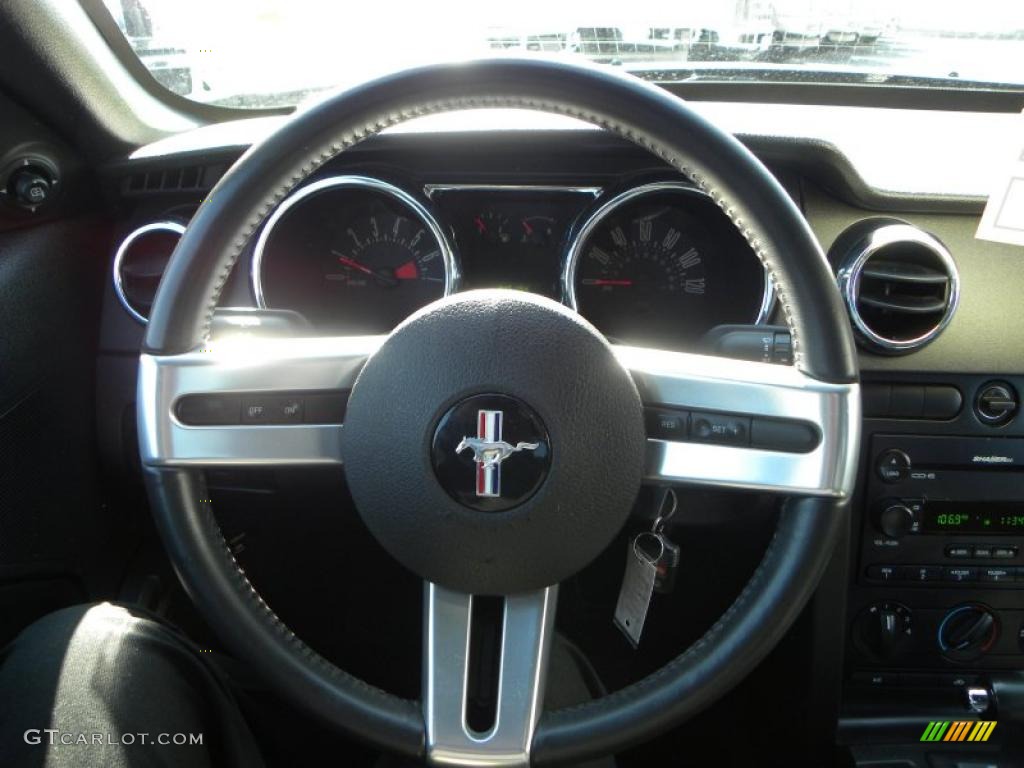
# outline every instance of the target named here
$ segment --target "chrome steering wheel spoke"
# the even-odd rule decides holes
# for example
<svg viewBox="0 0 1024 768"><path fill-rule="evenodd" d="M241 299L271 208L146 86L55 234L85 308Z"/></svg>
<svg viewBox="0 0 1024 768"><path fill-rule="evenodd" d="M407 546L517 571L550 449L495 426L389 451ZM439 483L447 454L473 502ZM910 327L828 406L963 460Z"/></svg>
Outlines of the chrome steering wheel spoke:
<svg viewBox="0 0 1024 768"><path fill-rule="evenodd" d="M330 393L341 398L352 387L367 358L379 347L385 337L375 336L298 338L263 338L244 336L211 341L207 346L179 355L141 355L138 386L140 448L143 464L150 466L181 467L253 466L337 464L341 463L341 423L318 421L315 413L301 405ZM291 397L300 403L297 416L263 423L247 418L243 409L246 402L280 402ZM230 403L229 414L221 418L214 412L196 423L182 418L181 406L190 397Z"/></svg>
<svg viewBox="0 0 1024 768"><path fill-rule="evenodd" d="M714 414L733 414L752 423L801 425L819 436L811 450L783 450L776 446L751 446L749 433L735 444L690 438L683 440L648 439L645 460L645 482L754 490L796 496L848 498L854 486L859 441L860 411L859 384L824 383L805 374L795 367L625 346L615 346L616 357L631 372L646 406Z"/></svg>
<svg viewBox="0 0 1024 768"><path fill-rule="evenodd" d="M548 659L553 632L558 586L504 597L498 648L498 679L493 724L484 732L475 732L468 723L468 709L474 596L426 582L424 593L424 646L422 701L426 728L427 760L434 765L528 766L535 727L543 706Z"/></svg>

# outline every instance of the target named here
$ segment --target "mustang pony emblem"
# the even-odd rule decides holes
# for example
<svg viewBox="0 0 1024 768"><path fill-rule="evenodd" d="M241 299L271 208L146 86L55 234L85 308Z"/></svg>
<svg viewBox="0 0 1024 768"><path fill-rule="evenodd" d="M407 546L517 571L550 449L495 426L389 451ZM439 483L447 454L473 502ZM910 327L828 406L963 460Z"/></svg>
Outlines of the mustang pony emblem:
<svg viewBox="0 0 1024 768"><path fill-rule="evenodd" d="M456 454L460 454L466 450L472 450L477 469L476 492L477 497L501 497L500 473L502 462L514 453L527 450L532 451L539 447L539 443L518 442L514 445L502 440L503 411L494 410L479 410L478 415L478 433L476 437L464 437L455 449Z"/></svg>
<svg viewBox="0 0 1024 768"><path fill-rule="evenodd" d="M467 449L473 450L474 461L481 463L484 469L499 466L510 454L526 450L534 450L540 447L538 443L519 442L514 446L505 441L489 442L478 438L464 437L456 448L456 453L461 453Z"/></svg>

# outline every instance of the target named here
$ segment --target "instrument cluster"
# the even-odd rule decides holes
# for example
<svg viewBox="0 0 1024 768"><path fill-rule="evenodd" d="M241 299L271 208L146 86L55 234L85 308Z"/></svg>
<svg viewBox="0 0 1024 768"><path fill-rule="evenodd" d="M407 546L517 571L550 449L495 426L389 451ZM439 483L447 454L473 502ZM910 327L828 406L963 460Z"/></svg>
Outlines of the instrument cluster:
<svg viewBox="0 0 1024 768"><path fill-rule="evenodd" d="M773 300L770 280L758 258L728 218L708 196L681 181L660 180L611 190L593 187L457 184L402 187L375 177L347 175L320 179L297 190L279 206L261 230L252 258L251 283L255 300L260 307L299 311L317 330L337 334L386 333L424 305L457 291L493 287L531 291L564 303L588 319L612 341L686 351L716 325L765 322Z"/></svg>

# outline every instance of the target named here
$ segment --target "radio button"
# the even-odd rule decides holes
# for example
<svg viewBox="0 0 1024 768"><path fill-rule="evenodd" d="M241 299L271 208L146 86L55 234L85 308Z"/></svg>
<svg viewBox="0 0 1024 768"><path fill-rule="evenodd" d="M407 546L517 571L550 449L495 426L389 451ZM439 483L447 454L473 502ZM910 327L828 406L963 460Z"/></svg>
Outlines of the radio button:
<svg viewBox="0 0 1024 768"><path fill-rule="evenodd" d="M869 579L880 581L896 581L900 576L900 570L898 566L890 565L872 565L867 568L867 575Z"/></svg>
<svg viewBox="0 0 1024 768"><path fill-rule="evenodd" d="M948 545L945 550L946 556L950 558L968 558L972 557L972 547L969 545L963 545L956 544L952 545Z"/></svg>
<svg viewBox="0 0 1024 768"><path fill-rule="evenodd" d="M916 582L930 582L942 580L944 573L944 569L940 566L908 566L901 568L900 577L901 581Z"/></svg>
<svg viewBox="0 0 1024 768"><path fill-rule="evenodd" d="M975 545L974 550L974 558L991 558L993 555L993 547L990 545Z"/></svg>
<svg viewBox="0 0 1024 768"><path fill-rule="evenodd" d="M1000 583L1014 580L1015 576L1015 569L1012 568L990 567L980 569L980 580L984 582L993 582Z"/></svg>
<svg viewBox="0 0 1024 768"><path fill-rule="evenodd" d="M996 547L993 551L993 555L995 558L1006 559L1011 559L1017 556L1018 551L1017 547Z"/></svg>
<svg viewBox="0 0 1024 768"><path fill-rule="evenodd" d="M944 572L945 580L951 582L956 582L960 583L977 581L977 568L972 567L956 566L947 566Z"/></svg>
<svg viewBox="0 0 1024 768"><path fill-rule="evenodd" d="M891 483L901 482L907 478L910 472L911 466L910 458L902 451L895 449L888 449L877 458L876 467L879 476L884 482Z"/></svg>

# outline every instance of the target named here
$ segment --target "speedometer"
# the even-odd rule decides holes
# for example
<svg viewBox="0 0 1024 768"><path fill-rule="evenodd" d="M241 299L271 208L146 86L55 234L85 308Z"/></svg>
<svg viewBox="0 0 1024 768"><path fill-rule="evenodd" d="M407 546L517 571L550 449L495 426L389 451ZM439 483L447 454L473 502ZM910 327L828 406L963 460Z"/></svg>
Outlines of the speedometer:
<svg viewBox="0 0 1024 768"><path fill-rule="evenodd" d="M717 205L703 194L678 182L661 182L631 189L602 205L583 226L569 251L564 282L567 302L613 341L672 349L686 349L717 324L758 322L764 318L771 302L765 270L745 240Z"/></svg>
<svg viewBox="0 0 1024 768"><path fill-rule="evenodd" d="M419 308L453 291L456 276L452 251L440 227L423 205L396 186L368 177L346 176L326 179L304 187L285 201L269 220L257 243L253 263L253 289L259 306L294 310L305 316L317 329L350 334L386 333Z"/></svg>

